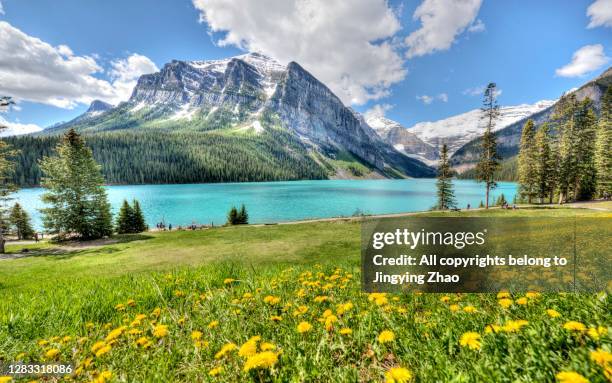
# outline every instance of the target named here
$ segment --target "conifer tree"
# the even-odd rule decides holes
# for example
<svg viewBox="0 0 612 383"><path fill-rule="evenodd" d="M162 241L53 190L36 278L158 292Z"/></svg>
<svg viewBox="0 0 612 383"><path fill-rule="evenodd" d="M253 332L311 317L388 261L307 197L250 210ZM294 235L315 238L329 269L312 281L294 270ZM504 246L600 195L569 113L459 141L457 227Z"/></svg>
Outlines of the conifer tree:
<svg viewBox="0 0 612 383"><path fill-rule="evenodd" d="M235 225L239 224L239 218L238 211L235 206L232 206L232 207L228 213L227 220L227 224L231 225Z"/></svg>
<svg viewBox="0 0 612 383"><path fill-rule="evenodd" d="M557 104L553 118L557 120L559 133L558 165L557 170L557 183L559 194L559 205L568 200L575 184L578 174L577 156L575 118L578 105L574 92L562 97Z"/></svg>
<svg viewBox="0 0 612 383"><path fill-rule="evenodd" d="M439 210L445 210L455 206L456 202L453 189L452 180L453 173L448 158L448 149L446 144L443 144L440 155L440 159L438 168L437 195L438 199L437 208Z"/></svg>
<svg viewBox="0 0 612 383"><path fill-rule="evenodd" d="M503 193L497 198L496 202L496 206L502 206L506 204L507 202L504 194Z"/></svg>
<svg viewBox="0 0 612 383"><path fill-rule="evenodd" d="M552 204L552 200L555 186L556 172L556 163L555 158L552 152L552 139L550 133L549 125L545 122L538 130L535 135L534 141L535 151L535 194L541 204L547 197Z"/></svg>
<svg viewBox="0 0 612 383"><path fill-rule="evenodd" d="M42 196L42 201L51 206L40 210L43 214L43 224L52 234L56 234L59 239L64 239L70 235L80 239L94 239L112 235L112 217L105 189L103 187L104 180L99 166L94 159L91 151L86 145L81 136L71 129L63 138L56 148L57 156L43 158L40 165L44 175L41 185L47 190Z"/></svg>
<svg viewBox="0 0 612 383"><path fill-rule="evenodd" d="M239 224L248 224L249 217L245 206L246 205L242 204L240 209L238 213L238 220Z"/></svg>
<svg viewBox="0 0 612 383"><path fill-rule="evenodd" d="M116 228L117 233L122 234L131 233L133 229L132 228L132 224L133 220L134 212L132 208L125 198L120 209L117 217Z"/></svg>
<svg viewBox="0 0 612 383"><path fill-rule="evenodd" d="M14 229L18 239L31 239L34 235L34 230L31 223L31 220L27 212L23 209L19 203L15 203L10 212L10 222Z"/></svg>
<svg viewBox="0 0 612 383"><path fill-rule="evenodd" d="M14 165L13 158L16 156L17 152L10 147L4 140L0 140L0 253L5 253L5 235L8 228L8 204L11 199L10 195L17 190L16 186L11 182L12 175L14 170ZM14 103L11 98L7 96L0 97L0 111L5 111ZM7 128L0 123L0 133Z"/></svg>
<svg viewBox="0 0 612 383"><path fill-rule="evenodd" d="M595 193L596 185L595 150L596 126L596 118L592 102L588 97L579 104L579 106L576 117L577 141L577 169L578 173L574 182L575 200L590 200Z"/></svg>
<svg viewBox="0 0 612 383"><path fill-rule="evenodd" d="M601 106L600 115L597 127L596 141L595 146L595 157L594 161L595 165L597 180L596 189L599 197L609 197L612 193L612 112L612 86L607 89L601 100Z"/></svg>
<svg viewBox="0 0 612 383"><path fill-rule="evenodd" d="M522 131L518 159L518 177L521 197L527 199L528 203L532 204L532 199L536 194L536 188L537 184L536 175L536 164L535 131L535 124L530 118L524 125Z"/></svg>
<svg viewBox="0 0 612 383"><path fill-rule="evenodd" d="M133 221L132 225L134 233L138 233L143 232L149 230L145 220L140 204L138 200L134 199L133 201L133 205L132 209L133 215L132 214Z"/></svg>
<svg viewBox="0 0 612 383"><path fill-rule="evenodd" d="M479 161L476 167L476 178L478 182L484 182L486 187L485 202L485 208L489 208L489 199L490 191L496 187L495 177L495 173L499 166L499 162L500 158L497 153L497 147L496 138L493 133L493 129L500 113L496 98L497 98L497 89L495 83L489 83L485 91L484 95L481 119L485 122L485 131L482 137L481 149Z"/></svg>

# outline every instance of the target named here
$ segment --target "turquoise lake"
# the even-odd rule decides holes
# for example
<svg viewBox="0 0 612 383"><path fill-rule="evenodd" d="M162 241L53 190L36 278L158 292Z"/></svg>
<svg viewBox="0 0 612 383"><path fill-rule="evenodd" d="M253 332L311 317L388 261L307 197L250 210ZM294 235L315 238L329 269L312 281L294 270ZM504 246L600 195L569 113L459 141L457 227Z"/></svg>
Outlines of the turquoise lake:
<svg viewBox="0 0 612 383"><path fill-rule="evenodd" d="M332 180L241 183L107 186L109 198L115 213L124 199L139 199L148 224L153 227L158 222L163 221L174 226L193 224L223 224L226 219L226 214L232 205L246 204L251 223L271 223L316 218L350 216L356 213L371 214L382 214L421 211L430 209L436 202L436 179L407 179L403 180ZM484 185L470 180L454 180L454 186L458 207L464 210L468 203L475 208L484 197ZM31 215L36 228L41 229L39 209L45 205L39 200L43 190L38 188L20 190L15 197ZM517 190L516 183L500 182L492 194L492 203L502 192L508 201L512 200Z"/></svg>

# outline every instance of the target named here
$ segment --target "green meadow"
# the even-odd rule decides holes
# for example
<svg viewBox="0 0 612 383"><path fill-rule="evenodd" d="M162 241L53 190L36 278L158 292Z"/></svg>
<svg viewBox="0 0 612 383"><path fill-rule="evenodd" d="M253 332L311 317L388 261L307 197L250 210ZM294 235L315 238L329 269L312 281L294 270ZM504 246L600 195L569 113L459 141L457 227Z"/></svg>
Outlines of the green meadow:
<svg viewBox="0 0 612 383"><path fill-rule="evenodd" d="M604 292L589 294L367 294L360 292L360 219L348 219L276 225L224 227L197 231L150 232L137 235L118 236L103 242L59 245L45 242L7 247L8 251L25 257L0 261L0 362L72 362L75 372L63 380L109 382L225 381L444 382L580 382L579 376L591 382L608 382L612 377L610 297ZM552 217L583 216L611 219L609 210L535 209L472 211L469 216ZM426 213L433 216L468 215L463 213Z"/></svg>

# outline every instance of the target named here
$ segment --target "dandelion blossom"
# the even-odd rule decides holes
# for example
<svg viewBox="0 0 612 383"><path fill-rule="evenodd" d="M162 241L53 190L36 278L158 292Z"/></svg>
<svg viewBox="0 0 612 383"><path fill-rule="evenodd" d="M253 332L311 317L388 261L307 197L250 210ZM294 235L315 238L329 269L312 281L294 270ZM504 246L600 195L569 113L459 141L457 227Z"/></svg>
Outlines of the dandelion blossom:
<svg viewBox="0 0 612 383"><path fill-rule="evenodd" d="M12 381L12 377L8 376L0 376L0 383L8 383Z"/></svg>
<svg viewBox="0 0 612 383"><path fill-rule="evenodd" d="M257 352L257 343L260 339L261 338L257 336L250 339L243 344L240 348L238 354L242 357L249 357L255 355Z"/></svg>
<svg viewBox="0 0 612 383"><path fill-rule="evenodd" d="M477 310L474 306L470 305L469 305L463 308L463 310L464 312L469 313L473 313L477 311Z"/></svg>
<svg viewBox="0 0 612 383"><path fill-rule="evenodd" d="M216 321L212 321L208 324L208 328L211 329L212 329L218 326L219 325L219 321L218 321L214 320Z"/></svg>
<svg viewBox="0 0 612 383"><path fill-rule="evenodd" d="M269 351L263 351L265 352L258 353L248 358L244 366L244 371L247 372L253 369L264 369L269 368L275 365L278 361L278 356L276 353Z"/></svg>
<svg viewBox="0 0 612 383"><path fill-rule="evenodd" d="M602 367L604 367L607 365L612 363L612 353L609 352L601 349L597 349L596 351L591 351L590 355L590 359L594 362Z"/></svg>
<svg viewBox="0 0 612 383"><path fill-rule="evenodd" d="M211 369L208 373L209 375L214 377L217 376L223 372L223 367L218 367Z"/></svg>
<svg viewBox="0 0 612 383"><path fill-rule="evenodd" d="M566 372L561 372L556 375L557 380L561 383L589 383L589 381L583 376L575 372L569 371L564 371Z"/></svg>
<svg viewBox="0 0 612 383"><path fill-rule="evenodd" d="M60 350L56 348L52 348L52 349L47 350L45 354L46 358L50 359L54 359L56 356L60 354Z"/></svg>
<svg viewBox="0 0 612 383"><path fill-rule="evenodd" d="M300 333L305 333L311 330L312 329L312 325L310 323L303 321L299 323L297 327L297 331Z"/></svg>
<svg viewBox="0 0 612 383"><path fill-rule="evenodd" d="M344 335L348 335L352 334L352 329L348 328L343 328L339 331L340 333L340 334Z"/></svg>
<svg viewBox="0 0 612 383"><path fill-rule="evenodd" d="M220 351L215 354L215 359L220 359L230 352L236 349L238 347L233 343L226 343L220 350Z"/></svg>
<svg viewBox="0 0 612 383"><path fill-rule="evenodd" d="M388 370L385 374L385 383L405 383L409 382L412 378L412 373L408 369L400 367L395 367Z"/></svg>
<svg viewBox="0 0 612 383"><path fill-rule="evenodd" d="M95 356L98 357L100 357L105 354L111 351L111 346L107 344L106 344L95 352Z"/></svg>
<svg viewBox="0 0 612 383"><path fill-rule="evenodd" d="M481 338L480 334L479 334L475 332L466 332L461 336L460 341L460 345L466 347L468 347L473 350L479 349L481 348L481 344L480 340Z"/></svg>
<svg viewBox="0 0 612 383"><path fill-rule="evenodd" d="M513 303L512 299L504 298L503 298L498 301L498 302L501 307L506 308L510 307Z"/></svg>
<svg viewBox="0 0 612 383"><path fill-rule="evenodd" d="M273 344L268 342L263 342L260 346L261 351L269 351L277 349L275 348L277 347Z"/></svg>
<svg viewBox="0 0 612 383"><path fill-rule="evenodd" d="M567 321L563 326L563 328L569 331L574 331L581 332L586 330L586 326L580 322L574 321Z"/></svg>
<svg viewBox="0 0 612 383"><path fill-rule="evenodd" d="M282 317L277 315L274 315L270 317L270 320L274 322L278 322L282 321Z"/></svg>
<svg viewBox="0 0 612 383"><path fill-rule="evenodd" d="M526 297L522 297L516 300L516 302L517 304L522 305L526 305L528 303L528 299Z"/></svg>
<svg viewBox="0 0 612 383"><path fill-rule="evenodd" d="M153 336L160 338L164 337L169 334L168 333L167 325L157 325L156 327L155 325L153 332Z"/></svg>
<svg viewBox="0 0 612 383"><path fill-rule="evenodd" d="M381 332L378 337L378 342L382 344L394 341L395 339L395 335L392 331L386 330L385 330Z"/></svg>
<svg viewBox="0 0 612 383"><path fill-rule="evenodd" d="M560 317L562 315L559 312L553 309L547 309L546 312L549 317L554 318Z"/></svg>
<svg viewBox="0 0 612 383"><path fill-rule="evenodd" d="M197 340L201 339L202 335L202 332L195 330L196 331L192 331L191 335L191 339L193 340Z"/></svg>

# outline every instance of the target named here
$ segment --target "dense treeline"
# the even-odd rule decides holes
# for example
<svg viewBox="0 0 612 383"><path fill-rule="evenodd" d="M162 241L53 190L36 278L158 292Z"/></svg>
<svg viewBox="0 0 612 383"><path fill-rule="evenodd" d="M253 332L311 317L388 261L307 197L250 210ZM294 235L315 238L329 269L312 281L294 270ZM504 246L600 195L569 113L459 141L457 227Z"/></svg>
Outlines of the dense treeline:
<svg viewBox="0 0 612 383"><path fill-rule="evenodd" d="M308 155L306 148L285 132L273 128L259 135L196 132L174 133L156 131L150 132L111 132L86 135L87 144L92 150L96 161L102 165L102 172L107 183L114 184L149 184L215 182L235 182L310 179L327 179L327 172ZM19 152L13 177L14 183L23 186L40 185L41 172L38 163L41 158L51 155L60 138L56 136L25 136L6 138L7 142Z"/></svg>
<svg viewBox="0 0 612 383"><path fill-rule="evenodd" d="M494 174L494 179L497 181L509 181L516 182L518 179L518 168L516 156L510 158L502 160L499 167ZM465 171L457 175L458 179L476 179L476 169L472 168Z"/></svg>

